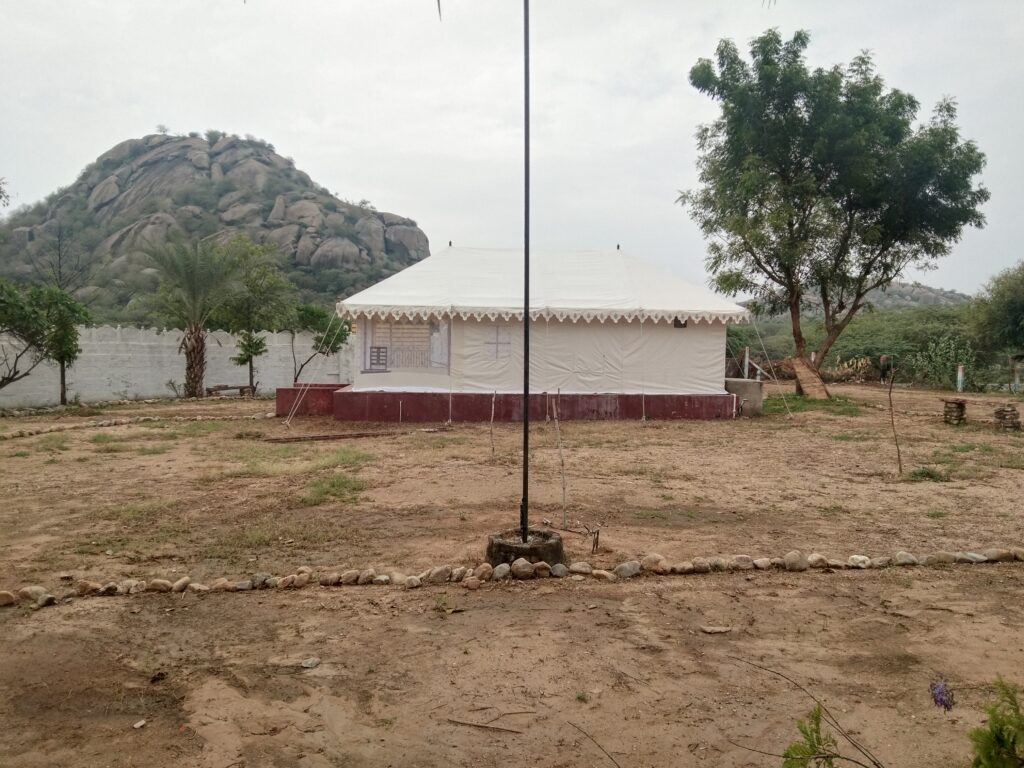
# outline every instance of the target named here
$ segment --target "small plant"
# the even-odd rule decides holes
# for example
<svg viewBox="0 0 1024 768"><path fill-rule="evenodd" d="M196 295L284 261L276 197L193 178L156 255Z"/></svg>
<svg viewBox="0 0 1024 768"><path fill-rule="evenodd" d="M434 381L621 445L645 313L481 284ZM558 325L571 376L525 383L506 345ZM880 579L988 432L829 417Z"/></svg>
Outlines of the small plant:
<svg viewBox="0 0 1024 768"><path fill-rule="evenodd" d="M937 509L931 509L926 512L926 517L933 519L939 519L944 518L947 514L945 511Z"/></svg>
<svg viewBox="0 0 1024 768"><path fill-rule="evenodd" d="M447 593L441 593L436 595L435 596L435 603L433 609L436 612L446 614L448 610L448 597Z"/></svg>
<svg viewBox="0 0 1024 768"><path fill-rule="evenodd" d="M829 732L822 733L821 724L823 712L821 706L817 704L808 715L806 720L799 720L796 725L803 739L789 745L783 753L783 768L835 768L835 759L843 759L839 753L837 739Z"/></svg>
<svg viewBox="0 0 1024 768"><path fill-rule="evenodd" d="M908 481L916 482L923 481L946 482L950 479L948 473L942 472L931 467L918 467L911 471L907 476Z"/></svg>
<svg viewBox="0 0 1024 768"><path fill-rule="evenodd" d="M577 692L575 697L578 702L585 703L589 702L589 695L584 691Z"/></svg>
<svg viewBox="0 0 1024 768"><path fill-rule="evenodd" d="M40 450L52 453L60 451L64 451L68 450L68 436L60 433L46 435L40 439L36 445Z"/></svg>
<svg viewBox="0 0 1024 768"><path fill-rule="evenodd" d="M952 690L945 681L940 678L931 684L929 688L933 701L937 707L941 708L947 713L951 711L955 704L955 698Z"/></svg>
<svg viewBox="0 0 1024 768"><path fill-rule="evenodd" d="M974 729L969 733L974 759L972 763L973 768L1020 768L1024 763L1024 717L1019 700L1019 689L999 677L995 682L996 700L986 708L988 719L987 726Z"/></svg>

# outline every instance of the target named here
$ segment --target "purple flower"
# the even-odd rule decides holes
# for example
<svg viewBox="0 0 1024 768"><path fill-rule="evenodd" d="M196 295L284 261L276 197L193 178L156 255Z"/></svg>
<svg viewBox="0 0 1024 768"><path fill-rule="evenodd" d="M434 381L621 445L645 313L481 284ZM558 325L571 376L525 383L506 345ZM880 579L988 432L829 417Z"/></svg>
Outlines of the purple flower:
<svg viewBox="0 0 1024 768"><path fill-rule="evenodd" d="M940 679L930 684L930 692L935 705L942 708L947 712L951 711L955 703L954 695L952 691L944 680Z"/></svg>

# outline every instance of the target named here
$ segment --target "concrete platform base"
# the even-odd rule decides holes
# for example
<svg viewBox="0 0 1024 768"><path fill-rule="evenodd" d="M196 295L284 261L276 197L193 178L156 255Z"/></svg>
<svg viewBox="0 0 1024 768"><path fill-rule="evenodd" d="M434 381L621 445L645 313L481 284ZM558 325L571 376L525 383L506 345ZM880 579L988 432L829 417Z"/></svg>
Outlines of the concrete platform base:
<svg viewBox="0 0 1024 768"><path fill-rule="evenodd" d="M518 394L353 391L349 388L330 384L314 384L309 386L279 388L276 393L276 415L287 416L301 397L296 415L332 416L341 421L438 423L445 422L488 422L492 417L499 422L513 422L522 420L522 397ZM573 394L536 393L530 396L530 418L536 420L554 418L556 407L559 420L722 419L735 417L739 401L735 394L703 395Z"/></svg>
<svg viewBox="0 0 1024 768"><path fill-rule="evenodd" d="M522 396L518 394L358 392L344 389L335 392L333 413L336 419L347 421L386 422L486 422L492 418L499 422L513 422L522 420ZM530 396L530 419L537 420L554 417L556 408L560 420L708 419L734 418L738 400L734 395L646 395L598 394L563 394L537 393Z"/></svg>

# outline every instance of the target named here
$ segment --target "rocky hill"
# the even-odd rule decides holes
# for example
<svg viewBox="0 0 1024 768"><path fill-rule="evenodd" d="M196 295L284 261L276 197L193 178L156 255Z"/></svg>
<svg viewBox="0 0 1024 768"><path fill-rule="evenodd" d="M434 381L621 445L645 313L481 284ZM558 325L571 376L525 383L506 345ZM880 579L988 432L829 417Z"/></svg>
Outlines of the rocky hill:
<svg viewBox="0 0 1024 768"><path fill-rule="evenodd" d="M876 309L891 309L909 307L945 305L958 305L967 303L972 299L969 295L952 290L931 287L918 283L895 282L885 289L873 291L869 296L870 301Z"/></svg>
<svg viewBox="0 0 1024 768"><path fill-rule="evenodd" d="M0 225L0 274L17 279L31 279L43 261L55 254L59 237L65 257L87 264L87 275L77 292L89 301L93 314L104 320L142 320L139 297L155 289L157 280L145 252L174 236L228 238L243 232L259 243L273 244L281 253L284 270L306 299L326 303L357 291L429 255L428 239L412 220L393 213L377 212L368 202L351 203L328 192L265 141L208 131L204 136L155 134L123 141L96 158L70 186L58 190L40 203L14 211Z"/></svg>
<svg viewBox="0 0 1024 768"><path fill-rule="evenodd" d="M877 289L869 293L868 300L875 310L895 310L928 306L954 306L966 304L971 301L971 296L952 290L930 287L917 282L912 283L896 281L884 289ZM805 315L813 317L821 314L820 303L813 294L806 295ZM739 301L740 305L749 306L751 301ZM788 317L788 313L781 313L775 317Z"/></svg>

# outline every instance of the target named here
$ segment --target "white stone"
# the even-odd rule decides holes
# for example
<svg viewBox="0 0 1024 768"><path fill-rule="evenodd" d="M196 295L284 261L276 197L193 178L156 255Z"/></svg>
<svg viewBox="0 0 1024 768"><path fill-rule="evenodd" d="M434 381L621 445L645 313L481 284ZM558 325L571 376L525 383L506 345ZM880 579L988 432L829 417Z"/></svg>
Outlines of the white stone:
<svg viewBox="0 0 1024 768"><path fill-rule="evenodd" d="M494 567L491 578L492 581L499 581L510 577L511 571L511 566L507 563L502 563Z"/></svg>
<svg viewBox="0 0 1024 768"><path fill-rule="evenodd" d="M798 550L794 550L787 553L784 557L784 566L786 570L795 572L804 571L809 568L809 559L804 553Z"/></svg>
<svg viewBox="0 0 1024 768"><path fill-rule="evenodd" d="M668 567L664 557L657 553L651 553L641 558L640 565L642 570L661 574L666 572Z"/></svg>
<svg viewBox="0 0 1024 768"><path fill-rule="evenodd" d="M534 565L524 558L517 558L511 565L511 572L513 577L517 579L530 579L534 578L535 572Z"/></svg>
<svg viewBox="0 0 1024 768"><path fill-rule="evenodd" d="M451 577L452 571L451 566L445 565L431 568L423 582L431 584L438 584L447 583Z"/></svg>
<svg viewBox="0 0 1024 768"><path fill-rule="evenodd" d="M711 566L710 561L706 558L700 557L696 557L691 560L694 573L709 573L711 570Z"/></svg>

